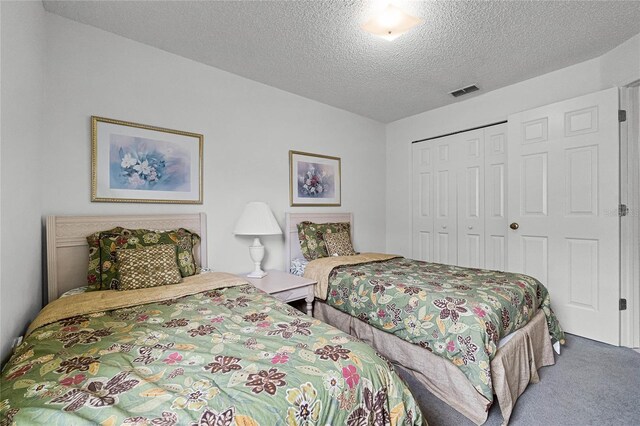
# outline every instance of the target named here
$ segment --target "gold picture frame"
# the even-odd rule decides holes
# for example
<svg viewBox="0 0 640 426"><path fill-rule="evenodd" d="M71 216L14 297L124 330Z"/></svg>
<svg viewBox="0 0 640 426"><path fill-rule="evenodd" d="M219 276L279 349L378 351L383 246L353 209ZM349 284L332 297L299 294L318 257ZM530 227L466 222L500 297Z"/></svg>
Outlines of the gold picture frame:
<svg viewBox="0 0 640 426"><path fill-rule="evenodd" d="M199 134L96 116L91 116L91 202L198 204L203 203L203 135Z"/></svg>
<svg viewBox="0 0 640 426"><path fill-rule="evenodd" d="M289 150L290 206L311 206L320 207L341 206L341 159L337 157L298 151Z"/></svg>

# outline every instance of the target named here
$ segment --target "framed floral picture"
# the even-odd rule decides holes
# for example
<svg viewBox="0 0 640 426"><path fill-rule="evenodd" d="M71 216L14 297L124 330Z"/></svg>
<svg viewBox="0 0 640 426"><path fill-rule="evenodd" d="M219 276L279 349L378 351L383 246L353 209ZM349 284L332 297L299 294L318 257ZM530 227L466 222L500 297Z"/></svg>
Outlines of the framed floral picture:
<svg viewBox="0 0 640 426"><path fill-rule="evenodd" d="M202 204L202 163L203 135L94 116L91 116L92 149L92 173L91 200L98 202L165 203Z"/></svg>
<svg viewBox="0 0 640 426"><path fill-rule="evenodd" d="M295 151L289 151L290 175L290 206L341 206L341 158Z"/></svg>

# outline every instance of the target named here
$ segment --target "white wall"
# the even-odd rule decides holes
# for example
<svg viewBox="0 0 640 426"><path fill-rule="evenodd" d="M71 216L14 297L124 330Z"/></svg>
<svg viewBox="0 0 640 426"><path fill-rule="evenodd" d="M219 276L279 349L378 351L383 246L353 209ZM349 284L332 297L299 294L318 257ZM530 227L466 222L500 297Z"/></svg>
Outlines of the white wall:
<svg viewBox="0 0 640 426"><path fill-rule="evenodd" d="M0 172L1 192L0 293L0 362L9 354L12 340L23 332L28 322L40 308L42 298L41 271L41 183L43 176L41 166L43 102L44 96L43 71L45 54L44 11L41 2L0 2L1 28L1 125Z"/></svg>
<svg viewBox="0 0 640 426"><path fill-rule="evenodd" d="M386 190L387 194L387 252L410 256L412 252L411 233L411 141L418 140L504 120L510 114L611 87L626 85L640 78L640 34L600 57L546 74L463 101L390 123L386 126L387 150L386 170L387 174Z"/></svg>
<svg viewBox="0 0 640 426"><path fill-rule="evenodd" d="M383 252L385 245L385 151L384 125L374 121L249 80L55 15L47 14L47 90L45 126L46 140L43 149L43 195L42 210L44 215L144 214L206 211L209 230L209 267L232 272L250 271L252 267L248 251L252 238L232 236L232 230L246 202L261 200L269 204L280 224L284 228L284 212L289 210L289 179L288 151L292 149L342 157L342 208L314 208L323 211L339 210L355 212L355 246ZM90 115L96 115L204 134L204 204L195 206L90 203ZM262 237L268 251L263 266L279 269L283 268L283 236Z"/></svg>

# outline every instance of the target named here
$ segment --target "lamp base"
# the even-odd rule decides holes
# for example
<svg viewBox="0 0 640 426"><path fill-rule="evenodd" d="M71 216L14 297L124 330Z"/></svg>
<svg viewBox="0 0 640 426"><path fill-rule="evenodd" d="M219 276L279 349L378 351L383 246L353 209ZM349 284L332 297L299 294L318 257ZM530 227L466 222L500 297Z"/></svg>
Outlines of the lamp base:
<svg viewBox="0 0 640 426"><path fill-rule="evenodd" d="M261 262L264 256L264 247L261 243L259 237L256 237L252 245L249 249L250 251L250 255L253 261L255 266L254 271L247 275L248 278L262 278L268 274L261 269Z"/></svg>

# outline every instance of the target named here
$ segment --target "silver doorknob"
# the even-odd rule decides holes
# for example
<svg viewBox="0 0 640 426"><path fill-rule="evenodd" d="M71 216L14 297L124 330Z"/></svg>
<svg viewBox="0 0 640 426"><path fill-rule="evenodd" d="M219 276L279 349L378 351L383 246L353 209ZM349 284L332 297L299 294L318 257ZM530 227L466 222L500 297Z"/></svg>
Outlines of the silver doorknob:
<svg viewBox="0 0 640 426"><path fill-rule="evenodd" d="M510 228L513 230L517 230L519 228L519 224L515 222L514 222L510 224Z"/></svg>
<svg viewBox="0 0 640 426"><path fill-rule="evenodd" d="M469 225L468 228L470 230L474 229L473 228L473 226Z"/></svg>
<svg viewBox="0 0 640 426"><path fill-rule="evenodd" d="M447 227L447 225L442 225L442 229L446 229Z"/></svg>

